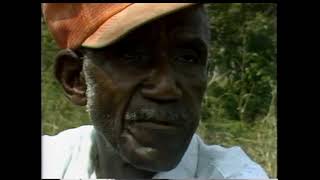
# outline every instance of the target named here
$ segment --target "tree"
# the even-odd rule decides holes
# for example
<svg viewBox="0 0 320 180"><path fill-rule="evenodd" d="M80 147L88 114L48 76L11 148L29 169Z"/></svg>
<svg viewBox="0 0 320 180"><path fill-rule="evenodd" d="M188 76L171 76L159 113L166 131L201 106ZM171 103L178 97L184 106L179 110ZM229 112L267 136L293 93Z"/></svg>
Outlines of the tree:
<svg viewBox="0 0 320 180"><path fill-rule="evenodd" d="M220 4L209 4L208 9L212 38L212 46L210 50L210 64L215 68L211 69L212 73L211 81L209 81L208 95L215 97L215 104L217 104L214 108L219 109L221 117L237 120L247 120L252 121L267 114L272 98L272 89L276 87L276 4L268 3L270 4L262 3L257 4L251 3L239 3L229 4L224 3Z"/></svg>

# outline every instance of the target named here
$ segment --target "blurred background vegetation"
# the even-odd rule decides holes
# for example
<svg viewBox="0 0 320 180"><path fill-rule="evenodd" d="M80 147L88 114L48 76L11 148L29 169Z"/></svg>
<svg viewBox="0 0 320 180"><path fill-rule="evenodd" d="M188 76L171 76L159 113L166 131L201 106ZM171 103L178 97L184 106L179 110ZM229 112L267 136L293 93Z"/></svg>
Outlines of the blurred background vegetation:
<svg viewBox="0 0 320 180"><path fill-rule="evenodd" d="M263 166L270 177L276 177L277 169L277 143L276 108L277 84L276 80L277 28L276 4L268 3L255 4L251 3L220 3L218 4L207 4L212 35L212 44L210 48L208 89L203 104L201 121L197 132L208 144L219 144L226 147L241 146L250 157ZM58 49L42 20L42 106L43 134L53 135L63 130L90 123L88 115L84 107L76 107L65 99L62 89L54 78L53 73L53 61Z"/></svg>

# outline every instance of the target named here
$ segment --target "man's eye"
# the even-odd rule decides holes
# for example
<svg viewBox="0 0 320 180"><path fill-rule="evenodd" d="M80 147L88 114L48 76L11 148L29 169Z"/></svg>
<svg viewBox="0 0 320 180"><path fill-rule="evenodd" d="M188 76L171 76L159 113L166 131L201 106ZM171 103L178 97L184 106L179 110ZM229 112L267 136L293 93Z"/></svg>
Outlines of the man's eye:
<svg viewBox="0 0 320 180"><path fill-rule="evenodd" d="M193 64L198 63L199 59L197 54L195 54L197 53L191 50L183 50L176 54L175 58L174 56L174 61L180 63L189 63Z"/></svg>
<svg viewBox="0 0 320 180"><path fill-rule="evenodd" d="M129 64L141 65L149 62L149 55L148 57L145 53L141 52L126 52L128 53L124 53L121 57L122 61Z"/></svg>
<svg viewBox="0 0 320 180"><path fill-rule="evenodd" d="M135 61L139 59L140 59L141 55L136 53L126 53L124 54L123 54L122 58L127 61Z"/></svg>

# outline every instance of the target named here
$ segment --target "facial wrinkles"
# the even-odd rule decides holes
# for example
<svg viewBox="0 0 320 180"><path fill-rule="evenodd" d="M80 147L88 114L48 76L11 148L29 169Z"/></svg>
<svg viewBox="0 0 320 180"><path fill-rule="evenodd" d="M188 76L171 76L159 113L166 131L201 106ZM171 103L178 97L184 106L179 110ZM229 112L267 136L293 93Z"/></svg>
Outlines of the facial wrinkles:
<svg viewBox="0 0 320 180"><path fill-rule="evenodd" d="M112 116L112 112L107 112L103 110L101 112L100 108L105 108L103 107L98 106L96 102L99 97L97 93L99 87L99 81L96 80L94 73L91 73L91 67L89 66L92 66L89 58L85 56L83 64L83 68L87 89L86 87L87 102L86 109L90 116L93 123L95 123L99 130L104 134L109 134L109 136L117 136L117 133L114 131L120 130L118 126L120 122L116 122L114 118L114 113Z"/></svg>
<svg viewBox="0 0 320 180"><path fill-rule="evenodd" d="M84 75L85 77L86 87L87 85L86 93L87 99L86 110L89 114L92 119L93 115L95 109L94 104L96 96L97 83L94 78L94 77L91 76L88 70L89 63L89 59L88 59L85 57L83 64ZM102 119L106 120L110 118L110 114L102 114ZM109 121L104 121L105 123L104 127L105 125L106 127L108 123L107 122Z"/></svg>
<svg viewBox="0 0 320 180"><path fill-rule="evenodd" d="M96 83L92 77L90 77L89 73L87 71L88 63L88 59L85 57L83 64L84 76L87 88L86 89L87 102L86 106L87 112L91 115L90 113L93 105L93 98L95 95Z"/></svg>

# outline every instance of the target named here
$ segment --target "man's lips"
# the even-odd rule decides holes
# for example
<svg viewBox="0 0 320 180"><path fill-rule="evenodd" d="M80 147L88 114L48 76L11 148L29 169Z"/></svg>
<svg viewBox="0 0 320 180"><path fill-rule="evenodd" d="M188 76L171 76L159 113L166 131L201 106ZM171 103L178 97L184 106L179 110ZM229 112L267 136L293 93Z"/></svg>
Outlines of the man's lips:
<svg viewBox="0 0 320 180"><path fill-rule="evenodd" d="M124 114L123 120L125 129L129 129L134 134L138 133L141 134L147 134L147 132L154 135L158 133L161 134L163 133L168 134L176 134L178 130L184 129L186 122L185 118L180 114L182 113L175 113L171 111L167 111L159 109L148 107L150 108L140 108L136 110L132 110Z"/></svg>
<svg viewBox="0 0 320 180"><path fill-rule="evenodd" d="M136 121L130 121L128 124L129 127L138 128L146 129L159 130L176 130L178 127L178 125L171 122L165 121L153 121L147 120L149 121L143 120L140 120Z"/></svg>
<svg viewBox="0 0 320 180"><path fill-rule="evenodd" d="M129 135L133 136L133 138L141 144L145 146L161 148L162 147L157 147L164 144L158 143L164 140L169 138L172 140L173 136L175 139L180 132L181 134L181 129L177 126L167 122L163 121L145 121L139 120L141 121L135 121L131 122L126 125L125 132L129 133Z"/></svg>

